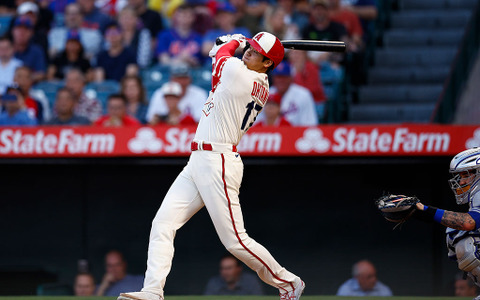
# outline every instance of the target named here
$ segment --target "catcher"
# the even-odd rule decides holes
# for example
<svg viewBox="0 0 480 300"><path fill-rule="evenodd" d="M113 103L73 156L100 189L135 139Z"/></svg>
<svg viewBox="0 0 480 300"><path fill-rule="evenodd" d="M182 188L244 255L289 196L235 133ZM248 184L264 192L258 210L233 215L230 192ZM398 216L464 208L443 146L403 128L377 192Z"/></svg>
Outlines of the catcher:
<svg viewBox="0 0 480 300"><path fill-rule="evenodd" d="M454 193L457 204L469 204L469 211L464 213L449 211L422 204L416 197L408 197L400 195L392 195L384 196L376 201L377 206L387 220L398 223L402 223L412 216L416 218L439 223L447 227L446 234L446 240L449 257L457 261L459 269L467 273L478 286L480 286L480 197L479 189L480 173L480 148L477 147L460 152L452 159L450 165L450 172L454 178L449 180L450 187ZM480 296L478 296L475 300L480 300Z"/></svg>

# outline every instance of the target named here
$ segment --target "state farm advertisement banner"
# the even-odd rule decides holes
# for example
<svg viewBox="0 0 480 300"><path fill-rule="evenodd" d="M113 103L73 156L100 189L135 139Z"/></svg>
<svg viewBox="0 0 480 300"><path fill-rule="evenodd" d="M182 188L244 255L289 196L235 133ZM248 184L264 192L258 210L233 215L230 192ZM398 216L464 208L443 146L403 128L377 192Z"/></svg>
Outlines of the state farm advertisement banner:
<svg viewBox="0 0 480 300"><path fill-rule="evenodd" d="M430 156L453 155L467 148L480 145L480 126L408 125L388 126L337 126L266 128L251 128L238 146L238 151L245 156ZM113 157L158 156L187 156L190 152L190 144L195 134L195 127L132 127L116 128L94 127L57 127L9 128L5 127L0 129L0 157L6 158L29 157Z"/></svg>

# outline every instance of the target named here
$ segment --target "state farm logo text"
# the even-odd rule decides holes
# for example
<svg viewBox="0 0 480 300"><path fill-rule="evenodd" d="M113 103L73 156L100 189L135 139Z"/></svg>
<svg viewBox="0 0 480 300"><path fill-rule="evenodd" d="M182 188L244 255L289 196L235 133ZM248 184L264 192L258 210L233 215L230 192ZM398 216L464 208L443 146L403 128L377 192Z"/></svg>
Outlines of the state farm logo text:
<svg viewBox="0 0 480 300"><path fill-rule="evenodd" d="M73 129L63 129L57 134L50 133L46 135L43 130L39 130L33 134L25 133L19 129L6 129L1 131L0 136L0 154L61 154L65 153L70 154L106 154L114 152L115 142L115 136L112 134L105 134L85 133L79 134L75 133Z"/></svg>
<svg viewBox="0 0 480 300"><path fill-rule="evenodd" d="M305 153L314 151L320 153L331 151L336 153L345 152L353 153L398 152L444 152L448 151L450 143L450 137L449 133L427 132L418 133L409 131L408 128L397 128L392 132L385 132L381 133L376 128L368 132L358 132L353 128L349 129L343 127L339 127L333 132L332 141L325 137L322 130L317 128L310 128L305 130L303 137L297 140L295 146L299 152Z"/></svg>

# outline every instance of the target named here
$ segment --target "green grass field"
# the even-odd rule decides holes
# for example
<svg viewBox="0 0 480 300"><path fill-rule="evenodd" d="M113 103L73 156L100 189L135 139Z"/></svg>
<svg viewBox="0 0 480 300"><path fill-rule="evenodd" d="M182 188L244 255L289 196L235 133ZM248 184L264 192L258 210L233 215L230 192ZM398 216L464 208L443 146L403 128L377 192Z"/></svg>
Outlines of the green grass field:
<svg viewBox="0 0 480 300"><path fill-rule="evenodd" d="M401 296L393 297L348 297L326 296L302 296L300 300L350 300L373 299L406 300L430 300L434 299L439 300L451 300L453 297L421 297L409 296L399 297ZM165 300L237 300L278 300L279 296L167 296ZM13 296L11 297L0 297L0 300L115 300L115 297L93 297L49 296ZM473 298L455 297L456 300L470 300Z"/></svg>

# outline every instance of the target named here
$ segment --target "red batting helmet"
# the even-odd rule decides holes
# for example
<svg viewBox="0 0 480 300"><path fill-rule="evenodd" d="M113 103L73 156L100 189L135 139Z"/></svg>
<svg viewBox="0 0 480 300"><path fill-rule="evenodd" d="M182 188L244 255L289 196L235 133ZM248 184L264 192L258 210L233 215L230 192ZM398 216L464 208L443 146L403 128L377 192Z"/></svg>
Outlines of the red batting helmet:
<svg viewBox="0 0 480 300"><path fill-rule="evenodd" d="M284 54L284 48L280 40L275 36L267 32L259 32L251 39L247 39L250 45L257 51L266 57L273 61L275 67L283 60Z"/></svg>

